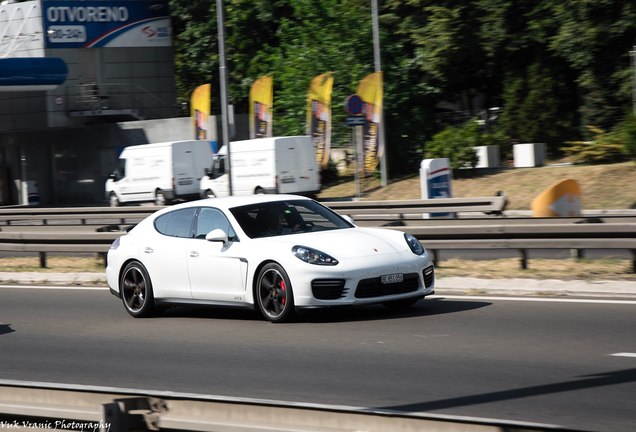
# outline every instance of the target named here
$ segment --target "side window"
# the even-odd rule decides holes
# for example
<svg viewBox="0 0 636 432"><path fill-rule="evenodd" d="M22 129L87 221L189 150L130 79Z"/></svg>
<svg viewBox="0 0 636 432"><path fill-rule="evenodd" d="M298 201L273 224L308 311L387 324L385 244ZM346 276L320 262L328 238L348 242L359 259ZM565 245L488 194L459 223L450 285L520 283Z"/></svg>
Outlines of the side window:
<svg viewBox="0 0 636 432"><path fill-rule="evenodd" d="M207 234L215 229L221 229L228 234L229 240L235 240L235 233L225 215L219 210L212 208L205 207L200 209L197 221L197 225L195 231L195 238L201 239L205 239Z"/></svg>
<svg viewBox="0 0 636 432"><path fill-rule="evenodd" d="M117 168L114 173L115 174L114 181L118 181L125 177L125 175L126 159L119 159Z"/></svg>
<svg viewBox="0 0 636 432"><path fill-rule="evenodd" d="M166 213L155 220L155 228L162 234L174 237L191 238L191 231L193 219L196 208L188 208Z"/></svg>

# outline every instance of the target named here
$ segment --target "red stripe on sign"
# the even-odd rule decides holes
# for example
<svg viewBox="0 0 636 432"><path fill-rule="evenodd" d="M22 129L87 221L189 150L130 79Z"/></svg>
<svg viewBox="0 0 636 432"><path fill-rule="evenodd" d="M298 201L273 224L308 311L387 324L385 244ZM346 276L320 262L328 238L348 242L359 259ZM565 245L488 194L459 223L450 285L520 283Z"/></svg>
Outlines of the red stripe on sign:
<svg viewBox="0 0 636 432"><path fill-rule="evenodd" d="M433 175L441 172L450 170L450 168L446 167L430 173L429 175Z"/></svg>

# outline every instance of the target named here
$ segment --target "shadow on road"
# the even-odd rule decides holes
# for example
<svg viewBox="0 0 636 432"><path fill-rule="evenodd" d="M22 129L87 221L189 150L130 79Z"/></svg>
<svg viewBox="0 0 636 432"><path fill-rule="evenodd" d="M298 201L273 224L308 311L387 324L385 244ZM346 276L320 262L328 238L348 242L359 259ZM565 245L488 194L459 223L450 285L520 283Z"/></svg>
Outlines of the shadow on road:
<svg viewBox="0 0 636 432"><path fill-rule="evenodd" d="M0 335L1 335L14 332L16 331L10 328L11 324L0 324Z"/></svg>
<svg viewBox="0 0 636 432"><path fill-rule="evenodd" d="M299 316L298 321L316 323L345 322L375 320L400 319L445 314L469 311L491 305L492 303L488 302L447 300L436 299L434 300L426 300L420 301L413 306L400 310L392 310L380 305L347 308L345 309L320 309L304 312Z"/></svg>
<svg viewBox="0 0 636 432"><path fill-rule="evenodd" d="M466 301L435 299L420 301L413 306L400 310L392 310L380 305L326 309L318 309L301 312L291 324L298 323L324 323L398 319L464 312L488 306L493 303L481 301ZM163 312L160 318L195 318L250 321L265 321L258 312L249 310L217 307L196 307L185 306L171 308Z"/></svg>
<svg viewBox="0 0 636 432"><path fill-rule="evenodd" d="M379 409L388 410L414 412L428 412L437 410L467 406L543 395L557 393L573 391L597 387L627 383L636 381L636 369L623 370L583 376L576 380L559 383L549 384L502 391L433 401L386 407L382 407Z"/></svg>

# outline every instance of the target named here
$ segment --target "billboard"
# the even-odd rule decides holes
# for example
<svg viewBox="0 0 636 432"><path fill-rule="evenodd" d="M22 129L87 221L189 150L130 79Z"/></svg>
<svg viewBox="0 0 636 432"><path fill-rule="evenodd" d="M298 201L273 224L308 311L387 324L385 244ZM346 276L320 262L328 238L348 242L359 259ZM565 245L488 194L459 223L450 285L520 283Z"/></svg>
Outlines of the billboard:
<svg viewBox="0 0 636 432"><path fill-rule="evenodd" d="M249 93L250 113L250 139L267 138L272 137L272 122L273 100L273 75L269 74L261 77L253 83Z"/></svg>
<svg viewBox="0 0 636 432"><path fill-rule="evenodd" d="M308 90L307 105L307 123L308 135L310 135L316 151L317 162L320 167L326 167L329 161L331 128L331 95L333 84L333 78L331 74L327 73L315 77L311 82Z"/></svg>
<svg viewBox="0 0 636 432"><path fill-rule="evenodd" d="M356 93L362 98L363 104L363 109L362 113L366 119L364 126L363 135L364 171L365 175L372 174L379 162L383 154L383 150L380 145L379 136L379 130L382 114L383 92L383 72L376 72L364 78L358 85Z"/></svg>
<svg viewBox="0 0 636 432"><path fill-rule="evenodd" d="M151 8L147 1L122 1L115 0L93 1L54 1L42 0L42 14L45 36L45 48L86 48L109 47L159 47L172 45L170 17L167 3L155 2Z"/></svg>

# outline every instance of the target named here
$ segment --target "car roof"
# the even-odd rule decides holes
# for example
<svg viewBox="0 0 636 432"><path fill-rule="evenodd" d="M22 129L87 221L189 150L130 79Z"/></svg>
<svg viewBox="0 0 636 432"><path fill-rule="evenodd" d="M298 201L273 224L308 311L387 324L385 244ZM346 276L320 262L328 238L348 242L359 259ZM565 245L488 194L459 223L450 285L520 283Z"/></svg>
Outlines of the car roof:
<svg viewBox="0 0 636 432"><path fill-rule="evenodd" d="M254 204L290 200L305 200L310 201L311 199L303 196L287 194L265 194L261 195L235 196L220 198L208 198L179 204L169 207L162 212L183 208L209 206L218 208L223 210L227 210L231 208Z"/></svg>

